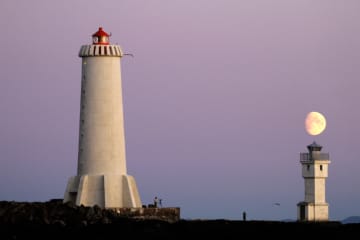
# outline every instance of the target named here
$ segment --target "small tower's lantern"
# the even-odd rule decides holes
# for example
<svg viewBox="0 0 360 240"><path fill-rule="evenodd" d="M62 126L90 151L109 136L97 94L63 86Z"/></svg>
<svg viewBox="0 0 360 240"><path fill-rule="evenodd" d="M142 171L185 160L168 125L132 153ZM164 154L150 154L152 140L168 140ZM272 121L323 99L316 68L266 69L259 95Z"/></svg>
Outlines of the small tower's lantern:
<svg viewBox="0 0 360 240"><path fill-rule="evenodd" d="M92 35L93 40L93 44L98 45L109 45L109 37L112 35L110 35L104 31L103 31L102 27L99 27L99 30L95 33Z"/></svg>

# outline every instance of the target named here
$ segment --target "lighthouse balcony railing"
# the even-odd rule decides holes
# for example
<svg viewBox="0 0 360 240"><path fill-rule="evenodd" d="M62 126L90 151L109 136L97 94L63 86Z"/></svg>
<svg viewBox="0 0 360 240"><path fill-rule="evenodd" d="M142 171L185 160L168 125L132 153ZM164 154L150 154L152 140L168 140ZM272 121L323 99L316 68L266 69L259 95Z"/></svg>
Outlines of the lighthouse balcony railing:
<svg viewBox="0 0 360 240"><path fill-rule="evenodd" d="M318 153L314 154L306 153L300 153L300 161L305 161L322 160L329 160L329 153Z"/></svg>

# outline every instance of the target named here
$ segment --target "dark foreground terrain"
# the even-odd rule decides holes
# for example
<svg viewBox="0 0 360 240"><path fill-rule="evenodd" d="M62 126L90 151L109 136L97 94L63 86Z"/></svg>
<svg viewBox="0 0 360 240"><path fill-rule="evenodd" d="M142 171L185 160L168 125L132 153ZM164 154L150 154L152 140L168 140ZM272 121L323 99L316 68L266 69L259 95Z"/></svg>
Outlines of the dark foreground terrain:
<svg viewBox="0 0 360 240"><path fill-rule="evenodd" d="M358 237L360 232L360 224L343 224L339 222L292 222L270 221L238 221L221 219L217 220L188 220L168 221L160 217L139 218L131 216L121 216L114 211L104 210L97 207L78 207L71 204L64 204L59 201L51 201L43 203L29 203L7 202L2 201L0 205L0 239L70 239L74 238L89 239L115 239L144 237L148 239L187 239L196 237L203 239L216 237L222 239L235 239L259 237L273 238L274 237L291 239L301 237L335 237L339 239Z"/></svg>

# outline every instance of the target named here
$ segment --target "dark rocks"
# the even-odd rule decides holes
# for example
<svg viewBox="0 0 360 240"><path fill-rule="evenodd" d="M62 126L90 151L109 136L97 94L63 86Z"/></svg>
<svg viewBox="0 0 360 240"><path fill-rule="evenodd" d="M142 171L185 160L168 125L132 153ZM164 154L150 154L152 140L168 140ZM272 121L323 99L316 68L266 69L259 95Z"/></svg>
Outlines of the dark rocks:
<svg viewBox="0 0 360 240"><path fill-rule="evenodd" d="M69 239L77 237L84 239L110 239L130 236L135 238L139 237L154 238L181 239L197 237L205 238L206 236L217 237L224 239L238 239L245 236L256 237L287 237L285 238L318 236L325 237L339 237L343 238L360 233L360 224L343 224L339 222L296 222L268 221L238 221L221 219L215 220L180 220L178 208L144 208L136 209L126 208L105 210L97 206L91 207L79 206L69 203L63 203L59 200L52 200L48 202L0 202L0 239Z"/></svg>

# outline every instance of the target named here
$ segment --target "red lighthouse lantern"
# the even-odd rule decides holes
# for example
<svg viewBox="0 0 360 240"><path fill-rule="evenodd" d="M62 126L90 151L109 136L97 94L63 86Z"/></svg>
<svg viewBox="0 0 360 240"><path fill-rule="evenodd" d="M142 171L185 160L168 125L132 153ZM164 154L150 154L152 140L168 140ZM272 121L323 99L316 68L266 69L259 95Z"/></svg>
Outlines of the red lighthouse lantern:
<svg viewBox="0 0 360 240"><path fill-rule="evenodd" d="M103 31L102 27L99 27L99 30L95 33L92 35L93 40L93 44L96 45L109 45L109 39L110 35L104 31Z"/></svg>

